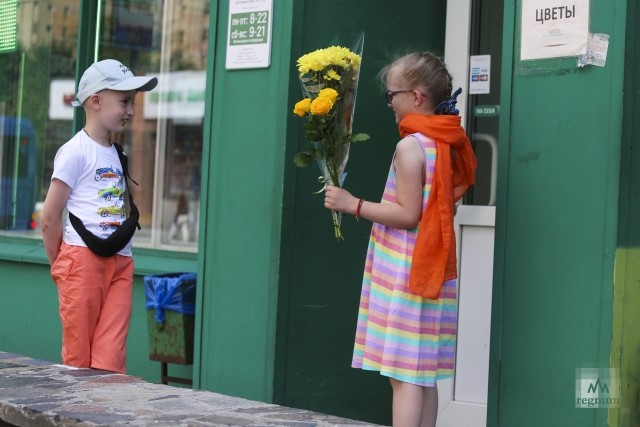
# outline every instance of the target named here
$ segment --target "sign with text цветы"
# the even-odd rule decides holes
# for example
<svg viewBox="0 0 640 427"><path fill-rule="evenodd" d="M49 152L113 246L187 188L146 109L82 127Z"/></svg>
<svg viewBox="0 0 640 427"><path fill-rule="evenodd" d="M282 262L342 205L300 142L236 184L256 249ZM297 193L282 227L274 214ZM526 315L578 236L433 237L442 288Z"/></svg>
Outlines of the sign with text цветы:
<svg viewBox="0 0 640 427"><path fill-rule="evenodd" d="M552 0L522 0L521 30L521 50L520 60L526 60L578 56L586 52L589 32L589 0L570 0L566 1Z"/></svg>

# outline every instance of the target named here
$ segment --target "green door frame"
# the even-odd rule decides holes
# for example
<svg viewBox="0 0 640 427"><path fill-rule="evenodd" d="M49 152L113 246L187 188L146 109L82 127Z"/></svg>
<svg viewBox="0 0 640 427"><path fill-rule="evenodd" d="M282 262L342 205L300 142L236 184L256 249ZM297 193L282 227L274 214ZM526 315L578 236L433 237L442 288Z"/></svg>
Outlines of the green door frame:
<svg viewBox="0 0 640 427"><path fill-rule="evenodd" d="M496 209L492 298L489 364L489 378L487 404L487 426L498 426L499 381L501 349L501 328L496 326L502 324L503 285L504 281L505 233L506 213L507 207L508 181L502 177L508 176L509 161L509 144L501 144L507 146L498 150L498 173ZM511 116L511 109L514 51L515 17L515 1L504 0L503 29L503 40L501 66L501 83L499 141L509 141Z"/></svg>
<svg viewBox="0 0 640 427"><path fill-rule="evenodd" d="M102 0L81 0L79 22L79 27L77 37L77 53L75 77L76 85L76 90L80 79L85 70L94 62L95 49L100 7ZM83 108L74 108L73 129L73 133L78 132L84 126L85 118L85 114Z"/></svg>
<svg viewBox="0 0 640 427"><path fill-rule="evenodd" d="M203 134L203 140L208 143L203 143L202 159L211 159L212 136L214 135L213 122L213 90L215 78L216 48L218 37L218 24L219 4L218 0L214 0L210 2L206 82L205 95L205 104ZM196 311L194 344L193 389L201 389L202 385L201 369L202 357L202 352L208 350L202 348L203 329L207 329L203 324L205 277L210 273L207 268L207 263L203 262L204 256L210 236L207 232L209 227L202 225L198 245L198 261L197 274L198 278L196 292ZM208 207L211 202L207 184L210 180L211 172L211 161L202 161L201 183L203 183L200 198L200 207L199 218L206 218Z"/></svg>
<svg viewBox="0 0 640 427"><path fill-rule="evenodd" d="M637 397L640 390L639 367L637 361L637 355L640 350L640 333L637 326L640 321L640 291L637 284L640 279L640 227L637 219L640 212L640 196L637 190L640 177L640 124L637 119L640 115L640 97L637 92L640 87L640 44L637 40L637 32L640 27L640 9L637 2L628 2L625 53L625 73L623 107L623 126L618 231L618 247L616 253L613 333L611 355L611 367L620 369L621 407L609 409L609 425L619 427L633 426L640 416L640 409L637 404Z"/></svg>

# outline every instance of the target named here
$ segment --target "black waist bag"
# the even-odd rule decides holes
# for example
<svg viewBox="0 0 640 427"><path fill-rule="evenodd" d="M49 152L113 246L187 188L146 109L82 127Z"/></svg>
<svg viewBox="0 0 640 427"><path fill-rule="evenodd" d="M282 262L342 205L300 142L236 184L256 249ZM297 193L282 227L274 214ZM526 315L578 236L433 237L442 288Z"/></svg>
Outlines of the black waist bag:
<svg viewBox="0 0 640 427"><path fill-rule="evenodd" d="M70 212L69 215L70 222L75 230L90 250L96 254L103 257L109 257L114 255L125 247L133 236L136 230L141 228L138 222L139 218L139 212L133 201L133 198L129 190L129 202L130 208L129 217L108 237L103 239L88 231L80 219ZM128 171L128 160L120 145L113 143L116 149L123 169L125 184L125 188L128 188L127 183L127 178L134 182L129 176Z"/></svg>

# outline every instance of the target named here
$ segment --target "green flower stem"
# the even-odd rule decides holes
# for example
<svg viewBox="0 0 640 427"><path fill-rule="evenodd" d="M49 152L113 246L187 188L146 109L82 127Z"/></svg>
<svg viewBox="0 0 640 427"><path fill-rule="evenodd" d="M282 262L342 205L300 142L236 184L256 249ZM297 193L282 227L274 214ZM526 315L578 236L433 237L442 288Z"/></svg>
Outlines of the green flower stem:
<svg viewBox="0 0 640 427"><path fill-rule="evenodd" d="M340 214L334 211L332 211L333 222L334 226L334 230L336 239L340 240L344 240L344 237L341 231L340 224L340 220L339 216Z"/></svg>

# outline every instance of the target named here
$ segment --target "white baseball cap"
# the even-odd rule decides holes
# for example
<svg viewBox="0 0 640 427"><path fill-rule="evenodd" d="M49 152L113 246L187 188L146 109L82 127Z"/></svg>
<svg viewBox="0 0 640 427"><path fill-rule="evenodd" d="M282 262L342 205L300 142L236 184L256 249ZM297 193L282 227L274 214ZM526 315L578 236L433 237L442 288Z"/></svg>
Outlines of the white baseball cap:
<svg viewBox="0 0 640 427"><path fill-rule="evenodd" d="M125 66L117 60L107 59L92 64L83 74L80 80L76 97L77 101L72 101L71 105L75 107L80 107L88 97L102 90L107 89L118 91L127 91L131 90L142 91L149 91L156 87L158 81L156 77L147 77L141 76L137 77Z"/></svg>

